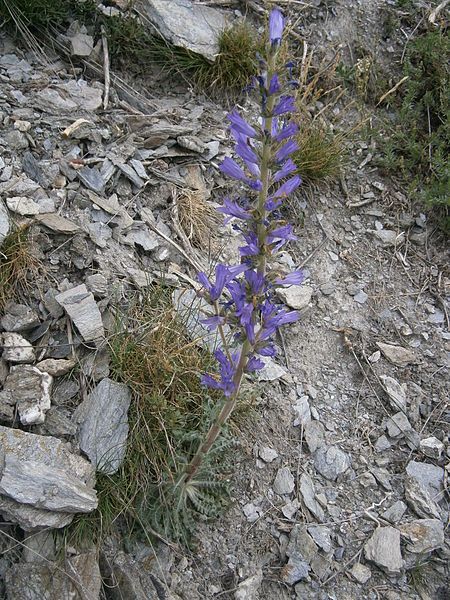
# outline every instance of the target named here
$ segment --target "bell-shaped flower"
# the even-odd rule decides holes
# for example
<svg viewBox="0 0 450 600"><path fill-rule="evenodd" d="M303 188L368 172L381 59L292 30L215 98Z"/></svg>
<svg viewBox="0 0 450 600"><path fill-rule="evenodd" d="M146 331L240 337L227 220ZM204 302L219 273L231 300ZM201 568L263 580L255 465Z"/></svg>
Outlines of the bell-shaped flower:
<svg viewBox="0 0 450 600"><path fill-rule="evenodd" d="M296 109L295 104L295 100L293 96L282 96L279 101L275 106L272 114L277 116L282 114L295 112Z"/></svg>
<svg viewBox="0 0 450 600"><path fill-rule="evenodd" d="M229 198L224 198L224 202L222 206L218 208L217 207L217 211L229 216L225 221L227 222L233 217L243 220L249 220L251 217L250 213L245 210L239 205L237 201L232 200Z"/></svg>
<svg viewBox="0 0 450 600"><path fill-rule="evenodd" d="M297 167L290 157L283 165L281 169L276 172L273 177L273 182L277 182L284 178L291 173L297 169Z"/></svg>
<svg viewBox="0 0 450 600"><path fill-rule="evenodd" d="M275 284L280 285L286 286L291 285L300 285L303 281L305 276L303 271L299 270L290 273L286 275L275 279Z"/></svg>
<svg viewBox="0 0 450 600"><path fill-rule="evenodd" d="M256 130L248 123L242 118L236 109L235 109L226 116L232 124L231 128L240 133L251 138L256 138L257 134Z"/></svg>
<svg viewBox="0 0 450 600"><path fill-rule="evenodd" d="M290 139L277 151L275 157L277 162L281 162L285 160L288 156L299 149L298 143L294 139Z"/></svg>
<svg viewBox="0 0 450 600"><path fill-rule="evenodd" d="M278 142L283 141L283 140L293 136L298 132L298 126L295 122L291 122L286 125L280 130L272 134L274 140Z"/></svg>
<svg viewBox="0 0 450 600"><path fill-rule="evenodd" d="M284 18L281 12L278 8L274 8L270 13L269 18L269 39L272 46L279 45L281 41L282 36L284 27Z"/></svg>

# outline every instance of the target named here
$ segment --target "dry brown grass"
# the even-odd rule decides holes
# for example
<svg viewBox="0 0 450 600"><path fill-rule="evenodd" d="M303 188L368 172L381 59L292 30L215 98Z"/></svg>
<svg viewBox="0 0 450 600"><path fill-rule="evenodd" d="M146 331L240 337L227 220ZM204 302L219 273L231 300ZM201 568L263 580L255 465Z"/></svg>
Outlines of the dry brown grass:
<svg viewBox="0 0 450 600"><path fill-rule="evenodd" d="M20 295L26 293L30 288L32 279L38 274L41 264L33 253L32 242L29 225L22 225L14 228L4 239L0 248L0 310L3 310L8 301L16 299Z"/></svg>
<svg viewBox="0 0 450 600"><path fill-rule="evenodd" d="M184 190L175 196L179 222L189 242L195 247L204 249L209 247L210 243L217 237L217 229L221 220L219 214L215 209L205 198L205 194L203 190Z"/></svg>

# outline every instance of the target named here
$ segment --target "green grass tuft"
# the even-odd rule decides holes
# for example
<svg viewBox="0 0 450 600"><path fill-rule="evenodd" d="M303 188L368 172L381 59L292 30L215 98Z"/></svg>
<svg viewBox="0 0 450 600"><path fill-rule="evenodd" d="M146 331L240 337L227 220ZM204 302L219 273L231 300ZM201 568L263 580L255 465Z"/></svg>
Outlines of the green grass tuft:
<svg viewBox="0 0 450 600"><path fill-rule="evenodd" d="M84 540L97 543L114 528L121 527L129 534L150 535L156 531L173 539L188 543L196 517L214 517L220 512L226 497L226 481L218 468L224 466L223 452L212 454L211 460L183 497L178 496L182 488L174 486L180 473L196 451L202 433L210 426L212 406L218 401L200 382L200 374L212 369L213 359L209 353L200 349L188 337L184 327L175 314L167 287L155 286L143 297L137 298L118 319L116 330L110 341L112 375L116 380L124 382L132 389L133 397L128 416L129 430L125 459L119 471L111 476L98 474L96 487L99 501L98 509L89 515L78 515L65 532L69 543L81 545Z"/></svg>
<svg viewBox="0 0 450 600"><path fill-rule="evenodd" d="M305 117L299 121L299 132L296 139L300 148L292 156L293 160L297 166L297 172L306 183L316 183L337 178L345 161L344 135L337 134L317 121L313 121Z"/></svg>

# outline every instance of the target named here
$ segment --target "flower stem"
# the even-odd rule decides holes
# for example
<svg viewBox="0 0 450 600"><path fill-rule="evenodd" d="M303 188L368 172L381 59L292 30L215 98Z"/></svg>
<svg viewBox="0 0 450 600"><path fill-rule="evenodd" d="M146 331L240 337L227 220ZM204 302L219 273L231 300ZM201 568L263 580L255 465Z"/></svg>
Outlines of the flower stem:
<svg viewBox="0 0 450 600"><path fill-rule="evenodd" d="M211 426L203 442L200 446L189 464L186 468L183 478L184 483L188 483L193 478L201 464L203 459L208 453L221 432L224 425L232 413L236 405L243 377L249 354L252 349L250 342L245 341L242 347L241 354L234 378L235 390L231 397L227 399L214 422Z"/></svg>

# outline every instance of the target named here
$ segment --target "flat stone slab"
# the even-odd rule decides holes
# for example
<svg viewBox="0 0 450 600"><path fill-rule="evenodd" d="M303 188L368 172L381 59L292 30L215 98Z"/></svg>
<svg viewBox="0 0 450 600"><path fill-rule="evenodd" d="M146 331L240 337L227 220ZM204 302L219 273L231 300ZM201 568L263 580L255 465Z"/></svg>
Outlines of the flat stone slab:
<svg viewBox="0 0 450 600"><path fill-rule="evenodd" d="M87 400L77 409L76 418L80 423L79 436L80 447L87 455L97 470L107 474L113 474L118 470L124 458L129 427L127 415L131 399L130 389L124 384L114 382L108 378L104 378L89 396Z"/></svg>
<svg viewBox="0 0 450 600"><path fill-rule="evenodd" d="M92 466L86 459L71 452L69 445L54 437L37 435L10 428L0 426L0 451L3 459L0 468L0 512L5 519L18 523L23 529L28 530L40 527L60 528L70 523L75 513L89 513L97 507L97 500L94 485L94 471Z"/></svg>
<svg viewBox="0 0 450 600"><path fill-rule="evenodd" d="M63 307L86 342L100 340L104 338L104 330L100 311L94 298L93 294L89 292L85 284L81 284L55 296L55 300Z"/></svg>
<svg viewBox="0 0 450 600"><path fill-rule="evenodd" d="M218 44L219 34L226 28L226 18L219 10L203 5L194 4L191 0L148 0L141 0L138 6L155 26L162 36L171 43L201 55L213 62L219 51Z"/></svg>

